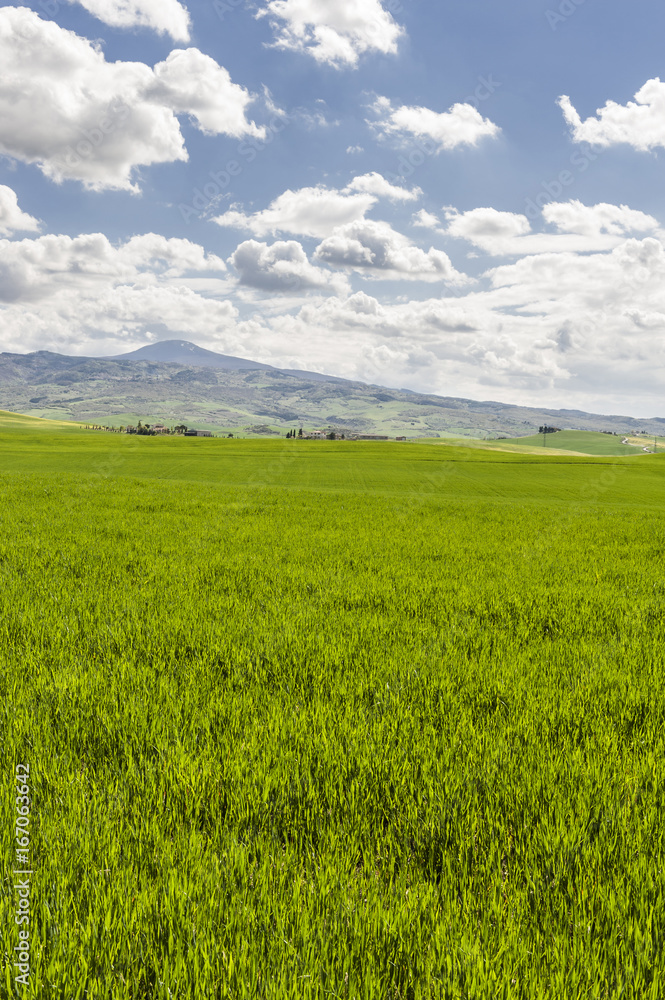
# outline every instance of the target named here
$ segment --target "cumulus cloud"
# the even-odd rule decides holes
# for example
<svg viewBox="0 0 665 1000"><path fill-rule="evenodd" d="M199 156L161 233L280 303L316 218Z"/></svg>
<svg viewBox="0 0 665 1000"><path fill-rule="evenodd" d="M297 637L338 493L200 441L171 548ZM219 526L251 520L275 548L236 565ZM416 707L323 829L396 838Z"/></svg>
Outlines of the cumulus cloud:
<svg viewBox="0 0 665 1000"><path fill-rule="evenodd" d="M270 245L252 240L248 240L239 245L228 260L238 273L240 284L266 292L295 292L304 290L329 288L335 285L335 276L323 269L314 267L309 261L301 244L296 241L278 241Z"/></svg>
<svg viewBox="0 0 665 1000"><path fill-rule="evenodd" d="M429 298L406 296L389 301L323 284L326 262L317 254L310 265L300 244L286 241L269 246L249 239L230 260L247 289L284 293L294 278L313 291L300 305L287 295L245 301L243 320L231 298L235 280L226 276L223 263L195 244L147 233L114 247L100 234L72 238L55 236L0 242L0 317L4 350L56 349L81 353L117 353L121 347L171 335L181 336L230 353L288 367L314 368L356 379L455 396L498 399L534 405L573 405L598 411L662 413L665 360L665 248L659 233L641 238L627 237L612 249L582 254L570 251L531 253L492 269L468 287L440 288ZM337 247L340 269L371 275L389 272L396 279L427 269L426 255L394 257L395 238L377 223L369 234L356 224L357 243ZM626 207L580 206L553 207L548 224L577 230L570 237L638 222ZM531 238L520 221L493 218L495 233L514 240ZM333 268L334 248L324 239ZM410 250L397 240L397 251Z"/></svg>
<svg viewBox="0 0 665 1000"><path fill-rule="evenodd" d="M116 251L122 260L137 271L150 270L152 274L162 273L167 277L178 277L190 272L223 272L227 269L224 261L216 255L206 252L203 247L186 239L178 238L167 238L159 234L149 233L131 238Z"/></svg>
<svg viewBox="0 0 665 1000"><path fill-rule="evenodd" d="M155 84L149 92L150 99L170 108L176 113L189 114L197 123L201 131L210 134L225 134L237 137L252 135L261 138L265 137L265 129L247 120L246 113L247 107L255 99L248 91L232 82L229 72L196 48L173 50L165 61L154 66Z"/></svg>
<svg viewBox="0 0 665 1000"><path fill-rule="evenodd" d="M608 100L604 107L597 109L597 117L590 117L583 121L568 96L564 95L558 99L558 103L570 128L573 139L577 142L585 142L604 147L627 143L637 150L644 151L665 146L665 83L657 78L648 81L635 95L635 100L623 105Z"/></svg>
<svg viewBox="0 0 665 1000"><path fill-rule="evenodd" d="M387 385L398 385L441 394L478 396L478 383L487 378L498 378L514 392L517 381L522 389L525 382L565 377L566 373L558 358L533 347L533 322L518 318L508 324L500 313L488 307L478 295L461 298L439 295L435 298L385 304L372 297L356 294L347 298L330 297L320 302L306 302L297 313L272 317L260 340L278 356L279 342L288 343L291 351L307 350L318 366L347 377Z"/></svg>
<svg viewBox="0 0 665 1000"><path fill-rule="evenodd" d="M257 17L268 16L275 33L275 47L288 51L308 53L318 61L338 68L356 66L361 55L372 52L396 54L399 40L404 32L378 0L268 0L264 9L258 10Z"/></svg>
<svg viewBox="0 0 665 1000"><path fill-rule="evenodd" d="M421 189L417 187L410 190L391 184L380 173L372 172L355 178L348 186L346 190L365 192L394 201L402 201L417 200L422 194Z"/></svg>
<svg viewBox="0 0 665 1000"><path fill-rule="evenodd" d="M431 248L427 252L417 247L405 236L397 232L387 223L370 220L360 220L338 228L316 248L314 259L334 267L349 269L378 278L429 281L445 281L461 285L469 279L455 270L449 258L444 252Z"/></svg>
<svg viewBox="0 0 665 1000"><path fill-rule="evenodd" d="M169 239L157 234L144 234L114 246L100 233L74 237L55 235L14 241L0 240L0 321L3 331L3 349L21 351L47 348L78 353L112 353L112 348L151 338L153 332L213 339L234 332L239 309L229 301L224 262L188 240ZM196 286L204 285L207 293L200 294Z"/></svg>
<svg viewBox="0 0 665 1000"><path fill-rule="evenodd" d="M419 195L388 183L382 176L375 172L356 178L342 190L329 188L323 185L304 188L294 191L288 190L276 198L265 210L249 215L235 207L212 220L222 226L248 229L256 236L275 235L280 232L319 238L327 237L338 227L363 219L368 211L378 202L379 197L386 197L392 200L411 200Z"/></svg>
<svg viewBox="0 0 665 1000"><path fill-rule="evenodd" d="M102 52L85 39L40 18L28 8L0 8L0 64L3 68L0 86L0 152L36 166L55 182L73 178L93 190L112 189L139 190L132 178L137 167L188 159L176 114L190 114L202 130L233 135L257 135L263 132L244 118L244 109L252 98L243 88L231 83L228 72L195 49L178 50L153 69L141 62L107 62Z"/></svg>
<svg viewBox="0 0 665 1000"><path fill-rule="evenodd" d="M591 252L612 249L633 233L654 232L658 227L657 219L628 207L602 203L588 207L576 199L565 203L554 202L544 206L542 212L545 222L554 226L557 232L532 233L529 219L524 215L498 211L492 208L479 208L463 213L450 209L446 213L448 222L447 235L464 239L488 254L502 256L560 252Z"/></svg>
<svg viewBox="0 0 665 1000"><path fill-rule="evenodd" d="M154 30L161 34L169 34L174 41L187 42L190 36L190 20L188 10L177 0L68 0L72 3L77 2L101 21L113 27L129 28L134 27L146 27Z"/></svg>
<svg viewBox="0 0 665 1000"><path fill-rule="evenodd" d="M222 226L247 229L257 236L285 232L303 236L324 237L334 230L336 226L363 217L376 202L375 198L368 194L348 194L320 185L295 191L288 190L273 201L267 209L250 215L234 208L212 220Z"/></svg>
<svg viewBox="0 0 665 1000"><path fill-rule="evenodd" d="M394 109L388 98L379 97L373 105L373 112L378 115L378 120L368 122L376 133L383 137L397 137L403 139L412 135L422 141L432 143L432 152L450 150L463 146L476 146L481 139L487 137L497 137L500 133L500 128L490 120L483 117L473 105L466 103L455 103L447 112L439 113L425 107L413 106L401 106Z"/></svg>
<svg viewBox="0 0 665 1000"><path fill-rule="evenodd" d="M56 297L70 290L78 296L95 295L102 289L118 284L139 284L143 286L154 284L161 278L181 277L191 271L222 272L226 270L224 262L213 255L207 255L202 247L182 239L169 239L157 234L138 235L116 249L102 233L71 237L63 235L49 235L17 241L0 240L0 302L33 302Z"/></svg>
<svg viewBox="0 0 665 1000"><path fill-rule="evenodd" d="M19 208L17 195L10 187L0 184L0 236L7 236L16 231L33 232L39 231L40 227L38 220L23 211Z"/></svg>
<svg viewBox="0 0 665 1000"><path fill-rule="evenodd" d="M442 231L440 228L440 221L437 216L421 208L412 218L411 225L418 228L425 228L437 231Z"/></svg>
<svg viewBox="0 0 665 1000"><path fill-rule="evenodd" d="M665 318L665 248L659 238L627 239L611 251L585 255L567 252L532 255L489 271L484 281L457 295L446 293L425 300L415 299L386 303L369 296L331 297L319 302L305 302L298 313L271 317L259 337L273 363L280 364L280 344L288 343L290 352L303 355L303 363L361 380L453 395L519 401L532 405L573 405L604 412L634 412L639 399L643 414L662 412Z"/></svg>
<svg viewBox="0 0 665 1000"><path fill-rule="evenodd" d="M599 234L606 234L624 238L626 234L637 232L649 232L658 228L658 223L655 218L640 211L634 210L625 205L618 206L606 203L601 203L588 207L578 200L572 200L565 203L554 202L544 206L543 215L547 222L554 224L560 232L573 233L592 238Z"/></svg>

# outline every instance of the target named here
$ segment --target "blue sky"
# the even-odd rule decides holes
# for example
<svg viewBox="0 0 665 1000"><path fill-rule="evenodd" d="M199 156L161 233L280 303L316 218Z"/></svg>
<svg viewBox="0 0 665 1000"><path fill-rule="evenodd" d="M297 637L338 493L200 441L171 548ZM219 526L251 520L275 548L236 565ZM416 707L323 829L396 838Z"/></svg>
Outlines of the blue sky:
<svg viewBox="0 0 665 1000"><path fill-rule="evenodd" d="M450 395L648 416L663 415L663 333L665 329L665 81L662 5L646 0L630 7L613 0L436 3L415 0L41 0L20 6L0 2L0 350L106 355L172 337L279 366L312 369L371 382Z"/></svg>

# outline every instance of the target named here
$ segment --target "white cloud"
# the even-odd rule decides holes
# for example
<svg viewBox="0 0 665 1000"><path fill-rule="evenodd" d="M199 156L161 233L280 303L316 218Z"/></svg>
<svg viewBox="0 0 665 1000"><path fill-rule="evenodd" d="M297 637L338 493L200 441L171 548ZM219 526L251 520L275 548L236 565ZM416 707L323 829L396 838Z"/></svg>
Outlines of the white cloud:
<svg viewBox="0 0 665 1000"><path fill-rule="evenodd" d="M346 190L370 193L379 197L385 197L392 201L402 201L417 200L422 193L421 188L416 188L409 190L392 184L376 171L357 177L347 186Z"/></svg>
<svg viewBox="0 0 665 1000"><path fill-rule="evenodd" d="M37 232L40 228L39 221L20 209L16 193L8 186L0 185L0 236L7 236L16 231Z"/></svg>
<svg viewBox="0 0 665 1000"><path fill-rule="evenodd" d="M423 209L422 209L413 215L411 225L415 227L431 229L440 232L442 231L440 227L440 221L437 216Z"/></svg>
<svg viewBox="0 0 665 1000"><path fill-rule="evenodd" d="M577 199L565 203L555 202L543 206L543 215L547 222L554 224L560 232L578 234L592 239L601 233L624 238L626 234L637 232L650 232L658 228L658 223L655 218L640 211L634 210L625 205L618 206L606 203L600 203L593 206L586 206Z"/></svg>
<svg viewBox="0 0 665 1000"><path fill-rule="evenodd" d="M274 292L296 292L304 290L332 288L338 283L334 275L323 269L314 267L309 261L301 244L296 241L278 241L269 246L254 240L248 240L239 245L228 260L238 273L240 284L263 291Z"/></svg>
<svg viewBox="0 0 665 1000"><path fill-rule="evenodd" d="M90 13L108 25L121 28L148 27L162 34L169 34L176 42L188 42L190 35L190 18L186 7L177 0L68 0L72 3L78 2Z"/></svg>
<svg viewBox="0 0 665 1000"><path fill-rule="evenodd" d="M281 364L280 352L287 343L289 352L309 358L308 365L349 377L385 385L405 386L419 390L457 396L464 394L477 397L479 382L488 377L497 378L513 392L527 384L566 375L556 358L533 349L533 324L520 319L508 325L504 317L488 308L477 295L460 299L443 296L394 304L383 304L374 297L356 294L346 299L333 297L317 303L306 302L296 314L272 317L261 335L264 357L271 355L271 363Z"/></svg>
<svg viewBox="0 0 665 1000"><path fill-rule="evenodd" d="M500 133L500 128L488 119L483 117L473 105L465 103L454 104L447 112L438 113L426 107L404 106L393 108L391 103L386 97L379 97L373 105L373 110L379 117L379 121L367 122L382 137L396 136L402 139L408 136L415 136L423 142L433 143L431 152L451 150L461 146L476 146L483 137L497 137Z"/></svg>
<svg viewBox="0 0 665 1000"><path fill-rule="evenodd" d="M387 223L370 220L359 220L348 225L339 227L319 245L313 259L334 267L346 268L378 278L429 281L446 281L457 285L469 281L466 277L455 270L448 256L441 251L431 248L426 252L414 245L408 238L392 229Z"/></svg>
<svg viewBox="0 0 665 1000"><path fill-rule="evenodd" d="M118 284L139 284L143 286L154 284L164 278L180 277L191 271L222 272L226 270L224 262L213 255L206 255L202 247L182 239L168 239L155 233L132 238L116 249L102 233L77 236L51 235L17 241L0 240L0 302L35 302L73 292L77 296L97 295L100 290Z"/></svg>
<svg viewBox="0 0 665 1000"><path fill-rule="evenodd" d="M244 300L245 320L231 297L236 281L225 275L223 263L195 244L147 233L115 247L101 234L75 237L50 236L0 243L0 315L4 350L52 349L78 353L114 353L147 340L181 335L217 350L289 367L308 367L363 380L448 395L496 399L533 405L572 406L603 412L661 413L665 379L665 249L660 235L625 239L610 251L588 253L542 252L493 269L472 285L454 293L437 286L435 296L383 302L361 291L348 296L340 287L315 284L325 273L323 260L308 261L301 246L287 241L269 246L248 240L232 258L249 297L252 288L280 295ZM586 205L553 208L549 224L578 230L565 236L589 238L586 234L640 221L620 206L593 206L595 221ZM372 273L372 244L358 222L358 272L364 274L388 273L400 279L427 268L426 253L389 259L395 248L394 233L380 244ZM299 303L286 294L294 277L314 292ZM519 221L495 218L495 233L522 229ZM354 261L341 260L344 270L353 270ZM542 234L518 234L511 239L527 239ZM381 224L373 223L375 238L381 235Z"/></svg>
<svg viewBox="0 0 665 1000"><path fill-rule="evenodd" d="M245 89L233 83L227 70L195 48L173 50L165 61L156 65L154 71L156 82L149 95L151 100L155 100L177 113L186 113L196 120L201 131L211 134L225 134L237 137L248 135L264 138L266 131L246 119L247 106L255 99Z"/></svg>
<svg viewBox="0 0 665 1000"><path fill-rule="evenodd" d="M203 247L186 239L176 238L168 238L158 234L151 233L130 238L117 252L129 265L138 271L149 269L154 275L162 271L167 278L181 276L189 272L226 272L226 266L223 260L217 256L206 252Z"/></svg>
<svg viewBox="0 0 665 1000"><path fill-rule="evenodd" d="M414 192L389 184L380 174L372 173L356 178L342 190L328 188L323 185L286 191L273 201L266 210L249 215L235 207L212 220L222 226L248 229L256 236L275 235L280 232L319 238L327 237L338 227L363 219L368 211L377 203L379 197L386 197L392 200L411 200L419 195L419 188Z"/></svg>
<svg viewBox="0 0 665 1000"><path fill-rule="evenodd" d="M294 191L288 190L275 199L267 209L250 216L234 208L212 220L222 226L249 229L256 237L284 232L298 235L322 238L330 233L339 225L364 217L366 213L376 202L376 198L367 194L347 194L319 185Z"/></svg>
<svg viewBox="0 0 665 1000"><path fill-rule="evenodd" d="M234 331L239 309L227 299L230 288L224 280L225 263L187 240L166 238L157 234L138 235L115 248L102 233L74 237L51 235L17 241L0 240L0 316L4 349L19 351L49 349L99 354L149 339L154 331L164 336L189 334L198 339L226 336ZM200 294L196 287L202 287L207 294Z"/></svg>
<svg viewBox="0 0 665 1000"><path fill-rule="evenodd" d="M526 216L508 212L501 212L491 208L479 208L459 214L453 209L447 209L448 235L466 240L485 252L495 256L504 256L559 252L592 252L612 249L625 240L626 236L633 233L654 232L659 226L653 217L627 207L603 203L593 206L586 206L576 199L565 203L556 202L545 205L542 211L545 221L558 229L556 233L532 233L530 223Z"/></svg>
<svg viewBox="0 0 665 1000"><path fill-rule="evenodd" d="M662 412L662 394L665 387L665 247L658 239L626 240L612 251L583 256L572 253L538 254L488 272L489 288L475 286L464 294L388 304L366 295L305 303L297 313L271 317L261 332L262 356L279 365L287 343L289 355L298 354L308 366L384 385L396 385L448 395L521 402L527 405L574 406L602 412Z"/></svg>
<svg viewBox="0 0 665 1000"><path fill-rule="evenodd" d="M276 34L275 47L288 51L308 53L319 62L338 67L355 67L361 55L370 52L393 54L397 52L398 41L404 32L378 0L268 0L265 7L257 13L257 17L268 16Z"/></svg>
<svg viewBox="0 0 665 1000"><path fill-rule="evenodd" d="M624 106L608 100L604 107L597 109L597 118L590 117L583 121L567 95L561 96L558 101L575 141L585 142L604 147L625 143L641 151L665 146L665 83L657 78L648 81L635 95L635 101L630 101Z"/></svg>
<svg viewBox="0 0 665 1000"><path fill-rule="evenodd" d="M92 190L112 189L139 190L132 178L137 167L188 159L176 113L192 114L203 130L230 134L261 134L254 124L245 120L243 111L250 98L246 91L231 83L226 71L194 49L176 51L155 69L138 62L107 62L102 52L85 39L40 18L28 8L0 8L0 153L37 165L46 176L58 182L73 178Z"/></svg>
<svg viewBox="0 0 665 1000"><path fill-rule="evenodd" d="M448 222L447 235L464 239L488 253L495 254L510 253L524 236L532 231L529 220L523 215L481 207L460 214L453 209L448 209L445 213Z"/></svg>
<svg viewBox="0 0 665 1000"><path fill-rule="evenodd" d="M304 107L297 108L292 114L307 131L312 131L316 129L339 127L341 123L339 119L330 119L325 115L329 109L325 101L319 98L315 103L320 106L310 111ZM277 109L275 113L281 113Z"/></svg>

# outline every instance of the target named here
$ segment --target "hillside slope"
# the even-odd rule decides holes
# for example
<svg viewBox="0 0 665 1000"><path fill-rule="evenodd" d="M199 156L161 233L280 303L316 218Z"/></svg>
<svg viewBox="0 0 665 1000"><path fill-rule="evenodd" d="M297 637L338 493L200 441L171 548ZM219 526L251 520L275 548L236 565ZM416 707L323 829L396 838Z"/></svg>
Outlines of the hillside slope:
<svg viewBox="0 0 665 1000"><path fill-rule="evenodd" d="M319 428L330 427L359 433L432 437L441 435L483 437L519 437L532 434L545 422L566 429L661 434L665 426L663 417L649 420L620 416L602 416L575 410L542 409L416 393L345 380L316 373L291 372L207 351L207 364L153 360L160 352L181 351L201 362L200 349L181 341L152 346L139 357L101 358L71 357L44 351L26 355L0 353L0 408L33 416L111 424L145 421L182 422L229 430L256 427L284 431L290 427Z"/></svg>

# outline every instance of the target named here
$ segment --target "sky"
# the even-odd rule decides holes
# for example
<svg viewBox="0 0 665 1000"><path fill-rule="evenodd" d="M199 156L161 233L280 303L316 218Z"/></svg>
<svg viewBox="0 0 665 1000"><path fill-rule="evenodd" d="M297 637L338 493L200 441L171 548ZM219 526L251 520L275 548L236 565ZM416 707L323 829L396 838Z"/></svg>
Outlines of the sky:
<svg viewBox="0 0 665 1000"><path fill-rule="evenodd" d="M500 5L494 0L61 0L39 0L19 6L0 1L0 351L23 353L40 350L87 356L116 355L162 339L184 339L220 353L438 395L648 417L665 415L665 54L665 9L659 0L516 0Z"/></svg>

